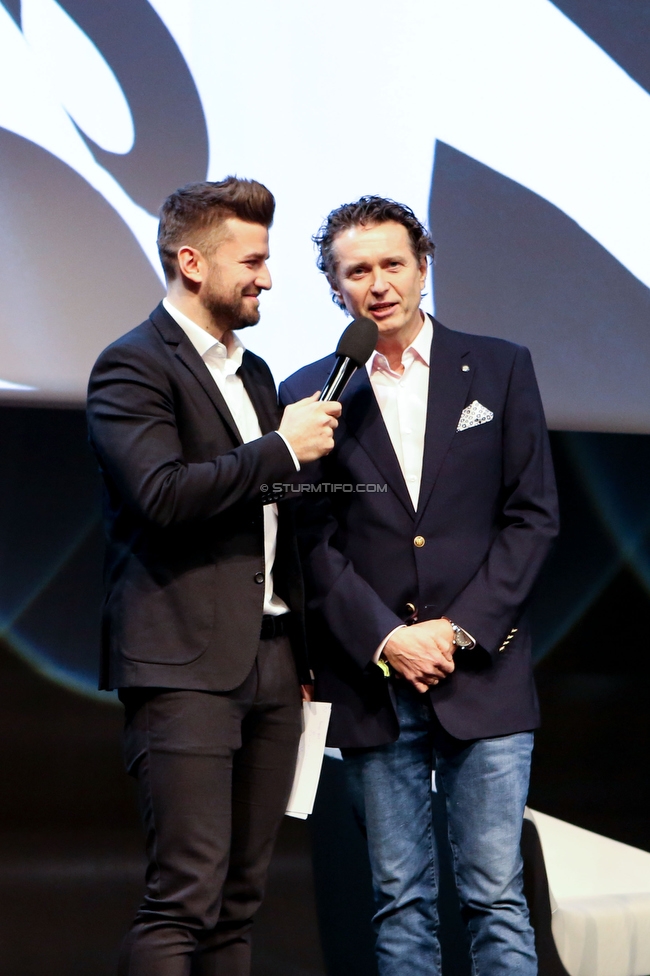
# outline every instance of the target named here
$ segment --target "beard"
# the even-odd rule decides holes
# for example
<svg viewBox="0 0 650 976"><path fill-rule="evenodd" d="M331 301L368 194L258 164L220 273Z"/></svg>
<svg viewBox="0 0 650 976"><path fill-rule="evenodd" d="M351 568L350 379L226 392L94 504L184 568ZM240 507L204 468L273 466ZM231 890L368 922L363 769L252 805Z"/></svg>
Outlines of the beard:
<svg viewBox="0 0 650 976"><path fill-rule="evenodd" d="M215 324L221 329L238 330L256 325L260 319L259 307L249 305L243 300L247 297L258 297L253 291L249 295L234 292L230 295L225 295L216 289L211 289L202 296L202 303L211 316Z"/></svg>

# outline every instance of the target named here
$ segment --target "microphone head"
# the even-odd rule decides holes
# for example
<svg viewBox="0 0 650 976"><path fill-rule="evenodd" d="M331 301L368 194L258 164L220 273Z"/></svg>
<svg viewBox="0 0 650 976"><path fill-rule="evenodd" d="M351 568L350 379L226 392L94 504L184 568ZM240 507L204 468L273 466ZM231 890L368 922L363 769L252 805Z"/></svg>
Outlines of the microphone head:
<svg viewBox="0 0 650 976"><path fill-rule="evenodd" d="M378 339L378 329L376 323L365 317L358 317L347 327L341 336L336 351L336 356L348 358L359 367L365 364L374 350Z"/></svg>

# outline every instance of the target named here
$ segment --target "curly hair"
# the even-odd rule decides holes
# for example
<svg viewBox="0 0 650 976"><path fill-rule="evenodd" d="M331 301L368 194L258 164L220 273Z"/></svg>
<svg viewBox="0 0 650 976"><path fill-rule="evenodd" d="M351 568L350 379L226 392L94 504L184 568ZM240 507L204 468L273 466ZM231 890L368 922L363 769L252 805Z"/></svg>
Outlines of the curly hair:
<svg viewBox="0 0 650 976"><path fill-rule="evenodd" d="M402 224L407 230L413 252L418 262L434 256L435 246L428 232L409 207L392 200L374 195L362 196L357 202L343 205L330 212L317 233L312 238L319 251L316 265L326 276L333 290L332 300L342 308L346 306L334 291L337 270L334 244L337 237L347 229L360 225L366 226L394 222Z"/></svg>
<svg viewBox="0 0 650 976"><path fill-rule="evenodd" d="M191 183L174 191L164 202L159 213L160 217L157 240L159 255L167 281L173 281L178 274L177 255L180 246L189 245L205 251L209 246L208 238L213 230L230 217L236 217L243 221L270 227L273 221L275 206L275 200L271 192L262 184L256 181L229 176L222 181Z"/></svg>

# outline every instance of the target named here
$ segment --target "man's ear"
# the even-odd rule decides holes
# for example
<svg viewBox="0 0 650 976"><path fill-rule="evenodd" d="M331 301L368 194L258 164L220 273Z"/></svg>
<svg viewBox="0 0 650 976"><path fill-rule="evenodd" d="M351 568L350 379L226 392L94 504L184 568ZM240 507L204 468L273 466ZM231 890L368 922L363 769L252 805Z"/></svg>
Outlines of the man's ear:
<svg viewBox="0 0 650 976"><path fill-rule="evenodd" d="M333 299L340 307L344 309L345 305L340 291L335 280L334 280L328 276L327 280L330 286L331 291Z"/></svg>
<svg viewBox="0 0 650 976"><path fill-rule="evenodd" d="M421 278L421 290L425 287L428 270L428 264L426 256L423 256L420 261L419 265L419 269Z"/></svg>
<svg viewBox="0 0 650 976"><path fill-rule="evenodd" d="M205 272L205 259L199 250L188 245L184 245L177 251L177 260L180 272L183 277L199 285L203 281Z"/></svg>

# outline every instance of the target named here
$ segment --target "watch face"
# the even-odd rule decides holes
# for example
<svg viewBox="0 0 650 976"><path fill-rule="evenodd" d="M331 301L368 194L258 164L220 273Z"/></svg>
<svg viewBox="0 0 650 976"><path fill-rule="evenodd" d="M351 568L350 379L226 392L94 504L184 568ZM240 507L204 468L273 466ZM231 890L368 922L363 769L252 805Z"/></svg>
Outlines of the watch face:
<svg viewBox="0 0 650 976"><path fill-rule="evenodd" d="M473 643L472 640L462 628L455 624L452 624L454 632L454 642L456 646L461 648L470 646Z"/></svg>

